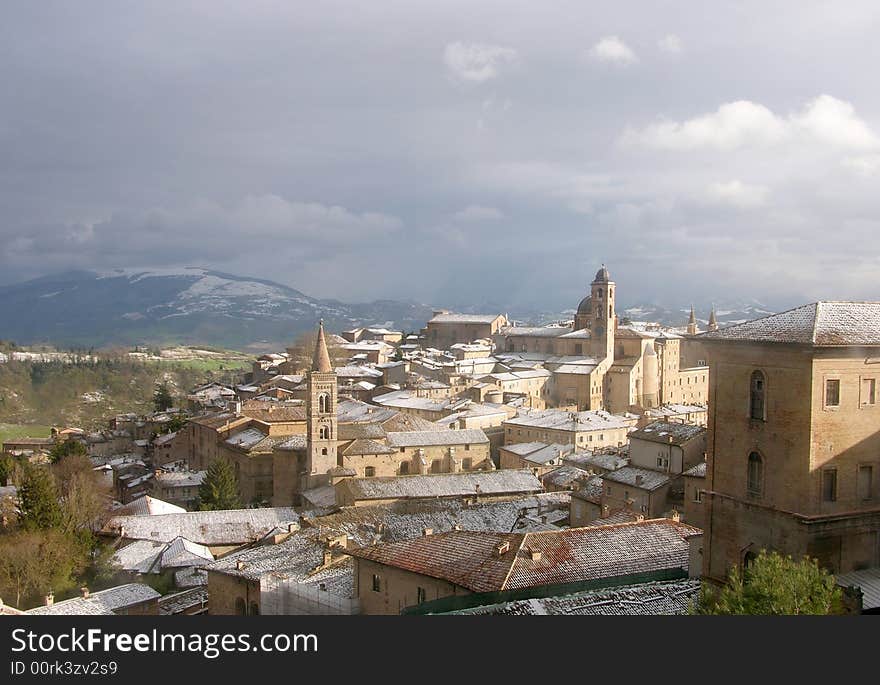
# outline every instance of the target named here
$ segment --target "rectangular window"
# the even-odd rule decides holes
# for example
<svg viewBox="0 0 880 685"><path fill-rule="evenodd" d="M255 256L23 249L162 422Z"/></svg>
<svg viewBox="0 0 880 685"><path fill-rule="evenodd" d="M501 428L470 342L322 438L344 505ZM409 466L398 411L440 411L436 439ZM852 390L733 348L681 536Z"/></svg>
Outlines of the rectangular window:
<svg viewBox="0 0 880 685"><path fill-rule="evenodd" d="M431 466L431 473L442 473L442 462L439 460L433 460Z"/></svg>
<svg viewBox="0 0 880 685"><path fill-rule="evenodd" d="M372 590L375 592L380 592L380 576L376 574L372 574Z"/></svg>
<svg viewBox="0 0 880 685"><path fill-rule="evenodd" d="M837 495L837 473L836 469L828 469L823 471L822 476L822 483L823 501L830 502L836 501Z"/></svg>
<svg viewBox="0 0 880 685"><path fill-rule="evenodd" d="M375 475L375 467L370 466L366 466L368 467L365 467L365 477L374 477Z"/></svg>
<svg viewBox="0 0 880 685"><path fill-rule="evenodd" d="M861 406L871 406L876 404L876 379L872 378L861 378Z"/></svg>
<svg viewBox="0 0 880 685"><path fill-rule="evenodd" d="M426 590L421 587L417 587L417 603L420 604L426 602Z"/></svg>
<svg viewBox="0 0 880 685"><path fill-rule="evenodd" d="M839 406L840 398L840 379L826 379L825 388L825 407L835 407Z"/></svg>
<svg viewBox="0 0 880 685"><path fill-rule="evenodd" d="M858 468L857 491L860 500L870 500L873 496L872 488L873 484L873 467L870 465L860 465Z"/></svg>
<svg viewBox="0 0 880 685"><path fill-rule="evenodd" d="M702 503L703 499L703 492L702 490L698 488L694 488L694 494L693 501L697 503Z"/></svg>
<svg viewBox="0 0 880 685"><path fill-rule="evenodd" d="M472 467L472 459L470 458L465 458L462 462L462 468L465 470L470 470Z"/></svg>

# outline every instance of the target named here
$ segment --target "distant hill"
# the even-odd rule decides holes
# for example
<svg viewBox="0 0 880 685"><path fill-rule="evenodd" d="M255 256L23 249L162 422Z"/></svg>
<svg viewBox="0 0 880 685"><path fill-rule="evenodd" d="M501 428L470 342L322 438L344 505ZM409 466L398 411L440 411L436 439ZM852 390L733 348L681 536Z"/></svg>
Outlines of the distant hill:
<svg viewBox="0 0 880 685"><path fill-rule="evenodd" d="M59 346L95 347L142 344L205 344L242 350L280 349L323 319L329 330L336 332L360 325L391 326L400 330L419 330L431 316L431 306L416 303L387 300L356 304L312 298L296 290L272 281L241 277L199 268L169 270L118 270L110 272L72 271L0 288L1 338L27 345L47 343Z"/></svg>

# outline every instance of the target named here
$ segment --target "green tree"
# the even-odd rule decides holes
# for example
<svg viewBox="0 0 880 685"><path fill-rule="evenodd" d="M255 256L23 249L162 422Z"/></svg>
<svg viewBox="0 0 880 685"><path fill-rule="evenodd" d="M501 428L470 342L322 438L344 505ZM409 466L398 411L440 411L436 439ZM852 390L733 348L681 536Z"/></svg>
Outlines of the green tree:
<svg viewBox="0 0 880 685"><path fill-rule="evenodd" d="M735 566L729 576L728 583L719 590L713 590L707 584L703 587L698 605L693 608L693 613L731 615L770 615L835 614L843 612L843 594L832 575L820 567L815 559L804 557L800 562L776 552L762 550L742 574Z"/></svg>
<svg viewBox="0 0 880 685"><path fill-rule="evenodd" d="M59 501L57 488L53 477L47 468L31 464L25 463L22 479L18 492L20 501L20 517L23 527L31 530L36 529L50 529L60 527L63 521L63 514Z"/></svg>
<svg viewBox="0 0 880 685"><path fill-rule="evenodd" d="M207 470L205 478L199 489L199 510L220 510L241 508L241 503L239 497L238 483L233 466L228 460L221 459L212 463Z"/></svg>
<svg viewBox="0 0 880 685"><path fill-rule="evenodd" d="M162 382L157 388L154 395L154 405L155 411L160 412L165 411L174 406L174 399L166 382Z"/></svg>
<svg viewBox="0 0 880 685"><path fill-rule="evenodd" d="M67 439L55 444L51 449L49 453L49 459L53 464L57 463L65 457L78 455L84 457L88 457L88 451L85 445L80 441L73 439Z"/></svg>
<svg viewBox="0 0 880 685"><path fill-rule="evenodd" d="M76 575L85 567L86 559L75 542L58 530L34 531L23 530L0 536L0 597L15 597L15 605L21 609L23 600L30 607L39 602L40 597L51 591L62 592L76 586Z"/></svg>
<svg viewBox="0 0 880 685"><path fill-rule="evenodd" d="M11 454L5 452L0 455L0 486L6 486L9 484L9 480L12 478L15 466L15 461Z"/></svg>

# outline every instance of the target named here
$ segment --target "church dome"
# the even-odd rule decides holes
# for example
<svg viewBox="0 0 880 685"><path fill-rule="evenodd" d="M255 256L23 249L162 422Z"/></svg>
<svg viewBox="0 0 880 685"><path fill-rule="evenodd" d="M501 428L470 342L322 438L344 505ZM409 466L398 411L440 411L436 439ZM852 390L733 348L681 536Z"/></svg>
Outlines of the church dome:
<svg viewBox="0 0 880 685"><path fill-rule="evenodd" d="M609 272L608 271L604 264L603 264L597 272L593 283L607 283L611 281Z"/></svg>
<svg viewBox="0 0 880 685"><path fill-rule="evenodd" d="M591 296L588 295L582 299L578 306L577 311L577 315L587 315L591 314L592 310L591 301Z"/></svg>

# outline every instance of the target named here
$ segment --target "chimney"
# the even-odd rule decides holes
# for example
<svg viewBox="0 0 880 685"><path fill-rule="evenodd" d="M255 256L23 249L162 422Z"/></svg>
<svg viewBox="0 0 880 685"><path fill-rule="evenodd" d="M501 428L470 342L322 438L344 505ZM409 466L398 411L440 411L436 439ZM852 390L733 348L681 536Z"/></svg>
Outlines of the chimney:
<svg viewBox="0 0 880 685"><path fill-rule="evenodd" d="M454 524L453 529L453 530L457 531L461 531L462 530L462 526L459 524Z"/></svg>
<svg viewBox="0 0 880 685"><path fill-rule="evenodd" d="M329 566L332 562L332 549L325 549L323 553L323 560L322 562L323 566Z"/></svg>
<svg viewBox="0 0 880 685"><path fill-rule="evenodd" d="M636 475L635 478L635 485L638 487L642 486L643 482L643 476L641 475Z"/></svg>
<svg viewBox="0 0 880 685"><path fill-rule="evenodd" d="M296 532L300 530L300 527L299 523L289 523L288 526L288 533L292 533Z"/></svg>
<svg viewBox="0 0 880 685"><path fill-rule="evenodd" d="M642 522L645 520L645 516L643 514L639 513L640 514L636 514L635 518L636 522Z"/></svg>
<svg viewBox="0 0 880 685"><path fill-rule="evenodd" d="M244 569L245 567L245 562L239 559L236 563L236 569L240 571Z"/></svg>
<svg viewBox="0 0 880 685"><path fill-rule="evenodd" d="M670 512L669 518L673 521L676 522L680 522L680 515L678 511L674 509Z"/></svg>
<svg viewBox="0 0 880 685"><path fill-rule="evenodd" d="M84 586L80 588L82 598L84 599L88 599L90 595L90 594L89 590L87 586Z"/></svg>
<svg viewBox="0 0 880 685"><path fill-rule="evenodd" d="M511 544L507 541L499 544L495 547L495 553L497 557L501 557L509 551L510 545Z"/></svg>
<svg viewBox="0 0 880 685"><path fill-rule="evenodd" d="M424 528L422 532L423 532L423 536L425 537L429 536L433 534L433 529L431 528Z"/></svg>
<svg viewBox="0 0 880 685"><path fill-rule="evenodd" d="M45 597L45 606L49 607L54 605L54 594L50 591Z"/></svg>
<svg viewBox="0 0 880 685"><path fill-rule="evenodd" d="M610 507L607 505L602 505L601 510L601 516L604 518L609 516L610 514Z"/></svg>
<svg viewBox="0 0 880 685"><path fill-rule="evenodd" d="M536 561L541 560L541 552L533 548L529 548L528 553L531 560Z"/></svg>

